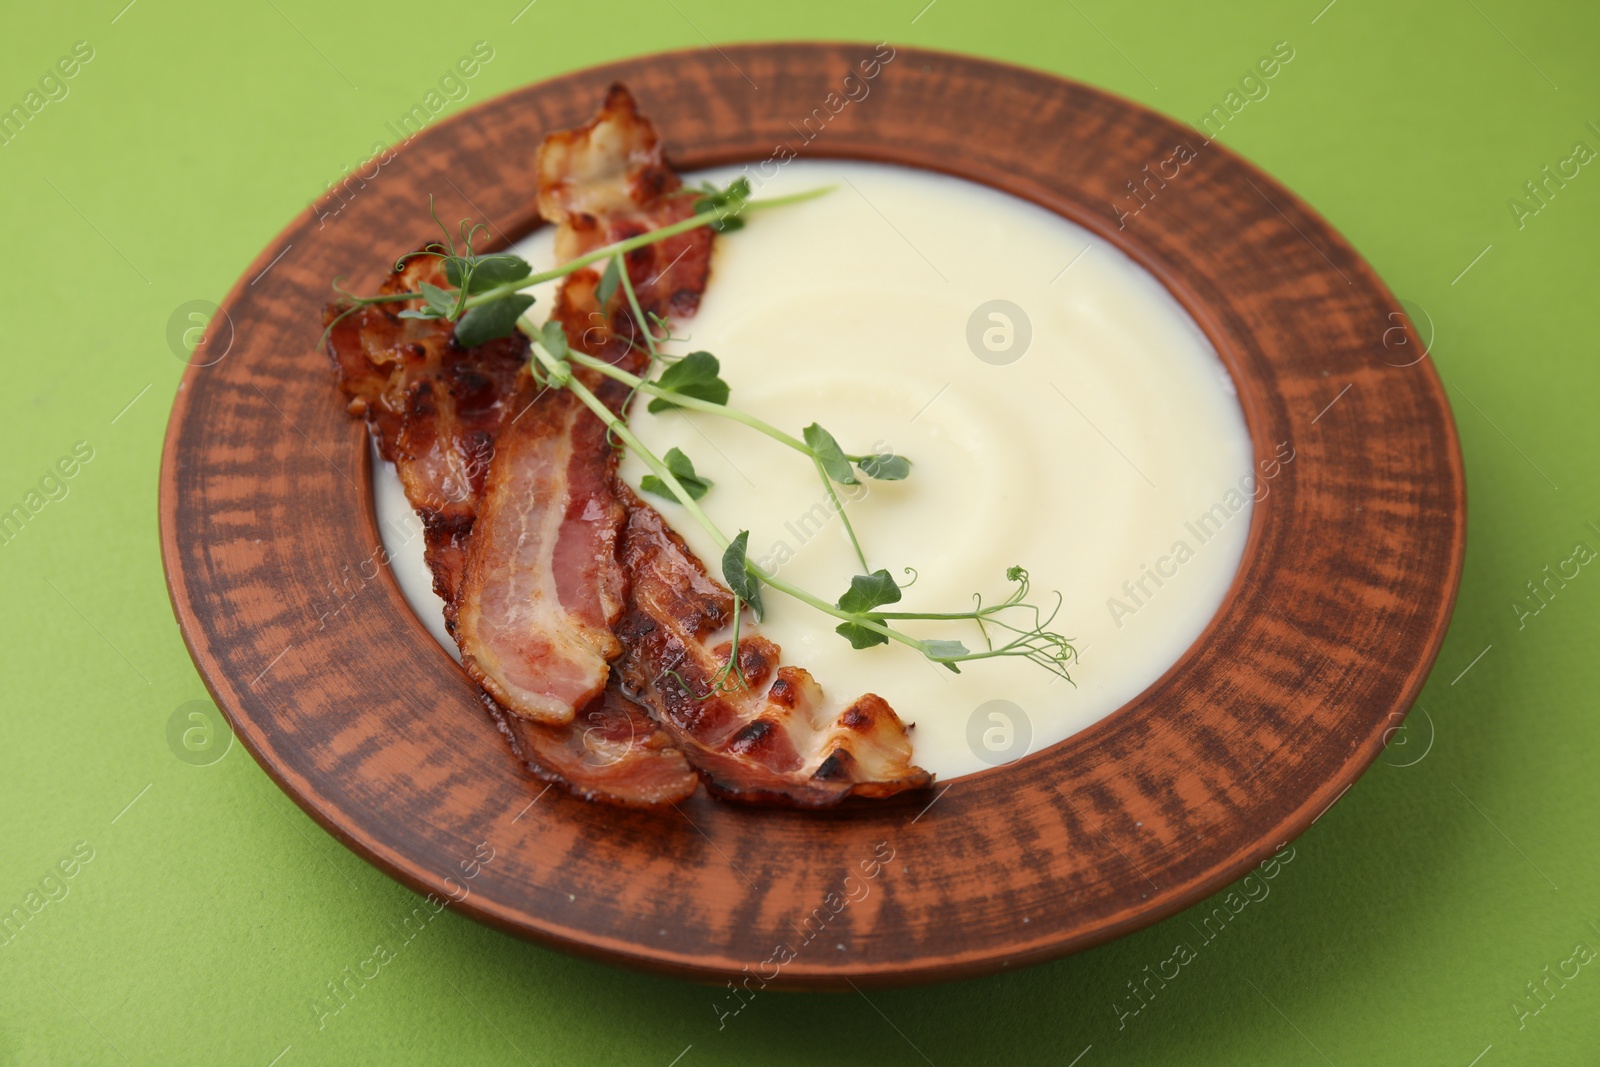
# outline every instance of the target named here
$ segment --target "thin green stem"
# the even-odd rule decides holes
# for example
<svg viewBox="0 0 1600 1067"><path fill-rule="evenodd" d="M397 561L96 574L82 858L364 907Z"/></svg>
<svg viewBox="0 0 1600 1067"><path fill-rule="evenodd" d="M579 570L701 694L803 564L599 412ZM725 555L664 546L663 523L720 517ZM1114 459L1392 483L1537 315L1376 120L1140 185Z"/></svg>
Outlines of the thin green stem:
<svg viewBox="0 0 1600 1067"><path fill-rule="evenodd" d="M572 361L651 395L663 398L688 409L714 414L739 422L813 459L816 455L809 445L754 416L734 408L667 390L652 382L588 355L574 351L568 356Z"/></svg>
<svg viewBox="0 0 1600 1067"><path fill-rule="evenodd" d="M616 260L619 272L619 277L638 328L644 330L647 349L652 359L659 355L656 341L631 281L624 258L618 253Z"/></svg>
<svg viewBox="0 0 1600 1067"><path fill-rule="evenodd" d="M861 566L863 574L869 574L871 570L853 527L833 486L832 480L818 457L812 456L813 464L846 530Z"/></svg>
<svg viewBox="0 0 1600 1067"><path fill-rule="evenodd" d="M538 272L472 295L463 304L464 310L498 300L532 286L560 278L613 255L621 255L729 216L725 208L719 208L700 213L680 221L594 250L548 271ZM786 205L812 199L833 190L831 185L799 193L757 201L747 201L739 213ZM365 304L407 301L419 297L421 293L397 293L358 299Z"/></svg>
<svg viewBox="0 0 1600 1067"><path fill-rule="evenodd" d="M733 678L737 678L740 687L748 691L750 687L748 680L743 672L739 657L739 646L741 630L741 611L743 600L735 595L732 616L732 633L728 661L723 670L723 676L718 686L727 683Z"/></svg>
<svg viewBox="0 0 1600 1067"><path fill-rule="evenodd" d="M851 623L881 634L915 649L929 659L936 659L929 654L925 643L877 622L871 618L846 611L776 577L762 572L747 561L747 567L766 584L827 614L843 621Z"/></svg>
<svg viewBox="0 0 1600 1067"><path fill-rule="evenodd" d="M1000 605L995 608L972 612L950 613L893 612L874 610L873 614L885 619L904 620L953 621L969 620L978 621L992 613L1014 605Z"/></svg>

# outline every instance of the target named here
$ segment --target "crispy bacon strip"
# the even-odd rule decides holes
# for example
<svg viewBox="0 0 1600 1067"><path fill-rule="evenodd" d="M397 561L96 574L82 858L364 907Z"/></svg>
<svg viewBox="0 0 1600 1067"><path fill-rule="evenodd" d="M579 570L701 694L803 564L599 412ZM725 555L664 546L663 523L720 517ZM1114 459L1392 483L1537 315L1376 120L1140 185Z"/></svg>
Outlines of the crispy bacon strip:
<svg viewBox="0 0 1600 1067"><path fill-rule="evenodd" d="M335 321L327 345L351 414L364 417L383 457L394 462L408 499L424 523L425 557L433 574L435 592L446 602L446 620L453 628L455 600L464 566L466 544L474 521L496 435L511 408L517 375L528 359L528 343L520 334L467 350L453 343L453 325L440 321L400 319L397 312L411 303L368 305L340 318L349 306L335 303L325 311L325 322ZM421 282L444 285L434 256L414 256L387 278L381 293L415 291Z"/></svg>
<svg viewBox="0 0 1600 1067"><path fill-rule="evenodd" d="M519 335L466 350L454 344L454 327L448 323L398 318L406 303L367 306L339 318L349 305L329 305L324 323L339 319L330 333L328 349L351 414L365 419L382 455L395 464L410 501L425 523L425 554L452 633L468 545L482 502L487 471L503 424L528 404L527 341ZM548 727L508 715L485 693L482 701L517 755L540 777L585 798L632 806L665 804L688 798L698 788L699 778L653 720L613 685L590 701L572 724ZM415 291L421 281L443 284L433 257L413 257L380 288L383 293ZM589 442L589 454L601 454L603 442Z"/></svg>
<svg viewBox="0 0 1600 1067"><path fill-rule="evenodd" d="M779 665L780 649L743 617L738 662L748 688L718 686L716 676L730 658L731 643L720 636L732 622L733 595L715 580L655 511L624 490L629 511L621 555L631 581L627 611L617 629L625 650L616 667L628 689L650 708L716 793L730 799L814 807L831 805L849 796L880 797L932 784L932 775L913 764L907 729L886 701L871 693L858 698L831 722L820 722L822 689L805 669Z"/></svg>
<svg viewBox="0 0 1600 1067"><path fill-rule="evenodd" d="M498 440L481 514L469 548L458 607L457 634L467 672L509 712L550 725L566 723L605 690L611 660L622 650L611 630L622 610L625 577L617 559L617 542L626 513L615 492L616 456L601 422L565 389L540 393L525 379L515 415ZM671 195L680 182L663 163L658 139L623 87L614 85L599 116L585 127L550 136L538 157L540 211L560 226L556 241L562 257L653 229L692 214L692 197ZM636 250L625 262L644 311L662 315L692 311L708 273L711 233L704 228ZM597 306L598 272L586 268L565 279L553 313L576 347L638 367L641 359L628 331L639 328L616 296L608 309ZM619 409L626 393L587 373L584 380Z"/></svg>
<svg viewBox="0 0 1600 1067"><path fill-rule="evenodd" d="M601 232L606 223L647 212L682 183L665 161L660 139L652 125L640 114L631 93L620 83L613 83L597 116L585 125L548 135L541 144L536 162L538 186L537 205L541 217L561 228L557 235L556 256L563 263L606 242Z"/></svg>
<svg viewBox="0 0 1600 1067"><path fill-rule="evenodd" d="M606 441L604 426L566 390L555 390L537 398L531 378L523 383L528 409L502 432L489 477L477 532L470 545L458 613L458 635L465 668L486 691L515 714L542 722L562 724L603 690L608 674L607 661L621 650L610 628L621 609L624 578L616 563L616 539L625 513L610 489L615 454Z"/></svg>

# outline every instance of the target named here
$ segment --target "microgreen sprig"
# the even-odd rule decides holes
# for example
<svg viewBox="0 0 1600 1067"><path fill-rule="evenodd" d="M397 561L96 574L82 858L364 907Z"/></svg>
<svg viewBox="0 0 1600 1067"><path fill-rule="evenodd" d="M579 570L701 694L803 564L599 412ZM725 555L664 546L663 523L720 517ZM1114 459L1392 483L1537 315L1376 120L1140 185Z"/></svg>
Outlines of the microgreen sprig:
<svg viewBox="0 0 1600 1067"><path fill-rule="evenodd" d="M443 319L457 323L456 340L465 348L512 335L518 318L534 301L521 290L560 278L595 263L623 256L631 251L704 226L725 231L731 222L742 226L744 213L810 200L831 190L825 186L791 195L760 200L748 200L748 182L737 178L727 189L698 197L694 216L593 250L551 269L537 273L522 257L504 253L480 257L472 249L472 239L481 227L462 222L460 248L441 222L445 238L403 258L395 265L398 271L412 255L431 255L441 258L449 289L424 283L418 290L363 297L335 287L350 305L328 325L322 340L346 316L363 307L422 299L425 306L400 312L406 318Z"/></svg>
<svg viewBox="0 0 1600 1067"><path fill-rule="evenodd" d="M750 189L749 180L742 176L735 179L725 188L720 190L707 181L699 187L702 194L695 202L694 208L697 213L711 211L718 212L718 218L709 225L719 233L733 232L743 227L744 221L740 216L749 202Z"/></svg>
<svg viewBox="0 0 1600 1067"><path fill-rule="evenodd" d="M703 497L714 484L712 480L696 471L691 460L678 447L672 447L663 458L664 463L692 498L697 500ZM654 475L647 475L640 481L642 490L656 495L675 500L669 487L659 478Z"/></svg>
<svg viewBox="0 0 1600 1067"><path fill-rule="evenodd" d="M653 397L647 409L653 414L679 407L717 414L738 421L807 456L812 462L828 496L843 525L863 571L870 569L858 535L833 484L858 485L852 466L853 462L867 477L877 480L902 480L910 474L911 460L892 454L855 455L845 453L831 433L815 422L802 431L802 441L756 417L727 405L731 389L720 376L720 362L708 352L695 351L668 365L657 379L648 380L583 353L570 352L566 358L630 386L633 392L644 391Z"/></svg>
<svg viewBox="0 0 1600 1067"><path fill-rule="evenodd" d="M883 612L881 606L900 601L900 588L885 569L854 577L848 591L833 604L759 567L748 555L749 530L741 530L731 539L701 508L697 497L663 458L658 456L572 372L571 365L610 367L553 341L559 327L549 323L542 332L525 319L519 325L530 337L533 356L548 381L569 390L605 424L615 437L639 456L660 483L707 533L722 552L722 576L737 600L748 604L759 620L763 610L761 591L766 585L841 621L838 631L858 649L895 640L959 674L959 663L999 657L1024 657L1071 681L1065 666L1076 658L1069 640L1047 629L1061 604L1048 614L1025 601L1030 587L1026 570L1018 565L1007 570L1007 578L1017 585L1009 597L987 606L978 595L973 610L951 613ZM964 621L977 623L985 647L974 652L957 640L916 638L890 624L903 621ZM1012 635L997 645L989 633L992 626ZM630 375L623 380L651 392L650 384ZM671 390L659 390L680 401L691 398ZM1021 612L1021 622L1013 621L1014 614ZM729 661L738 657L735 645Z"/></svg>
<svg viewBox="0 0 1600 1067"><path fill-rule="evenodd" d="M848 469L852 463L865 475L876 480L902 480L910 474L911 460L891 453L861 455L844 453L830 433L815 423L802 432L806 439L799 439L746 412L726 404L731 388L720 378L720 362L709 352L695 351L668 365L659 379L646 379L581 352L573 351L565 357L574 364L589 368L653 397L649 409L652 413L679 407L717 415L739 422L823 465L833 479L849 486L858 483Z"/></svg>
<svg viewBox="0 0 1600 1067"><path fill-rule="evenodd" d="M420 300L419 306L399 311L400 318L453 321L458 345L472 347L522 331L531 341L531 371L544 384L569 390L605 424L610 436L639 455L652 472L641 481L641 490L678 501L719 546L723 579L734 594L732 652L704 696L747 684L737 659L742 605L748 605L758 620L763 612L762 588L767 585L840 621L836 631L858 649L897 642L958 673L960 663L999 657L1024 657L1071 681L1066 665L1077 660L1070 641L1048 629L1061 605L1060 595L1049 614L1027 602L1030 582L1026 570L1014 565L1005 575L1016 587L1002 600L986 605L979 594L968 612L935 613L881 610L900 601L902 588L885 569L872 570L834 485L859 485L857 473L878 481L902 480L910 474L911 461L891 452L862 455L846 453L828 430L813 422L798 438L727 404L731 393L714 355L699 350L677 359L664 355L659 346L672 337L666 319L643 310L623 258L631 251L705 225L723 234L741 228L749 211L809 200L828 191L826 187L789 196L753 201L747 181L741 177L722 190L702 185L691 217L594 250L547 271L535 272L529 262L513 254L479 255L472 246L482 226L461 222L458 242L441 222L444 239L398 260L397 272L415 255L438 257L446 286L422 282L416 291L361 297L334 286L349 303L329 324L323 341L342 319L363 307ZM679 448L657 457L573 371L584 367L651 396L651 412L683 408L736 420L810 459L846 529L863 573L853 576L849 589L832 603L763 570L748 557L749 530L728 538L697 503L714 485ZM602 311L620 289L645 340L629 339L663 369L655 379L636 375L570 348L559 322L536 327L524 315L535 299L523 291L602 261L607 261L596 294ZM973 652L958 640L912 637L892 623L966 621L976 625L985 646Z"/></svg>

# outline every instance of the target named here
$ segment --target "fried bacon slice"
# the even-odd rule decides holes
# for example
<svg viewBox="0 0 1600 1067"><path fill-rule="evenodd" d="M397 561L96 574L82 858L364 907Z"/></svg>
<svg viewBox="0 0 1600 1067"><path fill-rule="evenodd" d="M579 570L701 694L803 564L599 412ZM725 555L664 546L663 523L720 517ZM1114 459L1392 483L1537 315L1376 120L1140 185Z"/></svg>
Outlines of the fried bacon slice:
<svg viewBox="0 0 1600 1067"><path fill-rule="evenodd" d="M466 350L454 343L454 325L438 320L401 319L398 312L415 301L350 308L336 303L325 309L325 322L332 324L327 346L351 415L364 417L383 457L394 463L408 499L424 523L425 557L432 573L435 592L446 602L446 622L453 627L455 602L464 568L466 544L476 516L496 437L516 395L515 384L528 356L528 342L520 334ZM415 255L390 274L379 291L385 294L415 291L422 282L444 285L435 256Z"/></svg>
<svg viewBox="0 0 1600 1067"><path fill-rule="evenodd" d="M332 324L327 347L350 413L365 420L382 456L395 464L409 500L424 522L425 554L452 633L470 536L484 498L484 487L499 433L508 419L528 406L531 381L525 370L528 346L521 334L466 350L455 344L452 323L400 318L397 313L416 301L351 308L339 302L325 310L325 324ZM572 723L552 728L509 715L486 693L483 702L516 754L538 776L585 798L632 806L650 806L684 800L696 791L700 779L655 722L613 684L589 701ZM414 256L384 281L381 293L414 292L422 281L444 284L434 257ZM589 441L587 455L604 455L604 441Z"/></svg>
<svg viewBox="0 0 1600 1067"><path fill-rule="evenodd" d="M616 561L617 538L625 513L611 489L615 454L605 439L605 427L567 390L552 390L541 396L528 395L527 409L504 429L499 439L475 536L471 540L458 610L457 635L466 671L505 708L528 719L555 724L570 722L575 712L601 693L608 677L607 661L621 651L611 627L621 609L625 579ZM524 381L522 393L538 390L530 378Z"/></svg>
<svg viewBox="0 0 1600 1067"><path fill-rule="evenodd" d="M627 609L617 629L625 650L616 667L629 691L648 706L716 794L733 800L813 807L832 805L848 796L881 797L932 784L932 775L912 763L912 747L905 726L887 702L873 694L863 695L830 722L821 721L822 689L805 669L779 665L780 649L744 620L737 652L743 681L718 682L732 652L731 641L719 639L731 623L735 598L727 588L709 577L703 565L654 510L622 488L629 511L620 553L630 581Z"/></svg>
<svg viewBox="0 0 1600 1067"><path fill-rule="evenodd" d="M650 122L641 115L631 94L621 82L612 84L597 116L585 125L547 135L536 158L537 208L541 217L558 227L555 255L563 263L608 242L601 232L609 224L648 212L681 186L681 181L666 162L660 139Z"/></svg>
<svg viewBox="0 0 1600 1067"><path fill-rule="evenodd" d="M538 154L538 208L542 217L557 225L555 255L564 263L599 248L684 220L695 213L696 195L681 189L681 180L666 162L658 137L624 85L612 84L599 114L587 125L547 136ZM643 311L666 317L687 317L695 313L709 276L713 231L703 226L635 249L623 257ZM601 273L591 266L567 276L552 316L562 323L570 343L589 353L644 365L636 340L641 327L619 293L607 309L599 308L593 294Z"/></svg>
<svg viewBox="0 0 1600 1067"><path fill-rule="evenodd" d="M457 632L465 670L508 711L534 721L562 725L602 694L610 673L608 662L622 651L611 629L621 613L626 582L616 552L626 511L616 495L616 451L608 444L604 425L567 390L543 391L524 378L517 413L500 435L486 485L484 503L468 551L457 611ZM662 160L659 140L623 86L613 86L599 116L587 126L548 137L538 159L540 213L558 224L556 243L561 258L669 224L693 214L693 196L675 194L680 182ZM637 249L624 258L628 276L645 313L664 316L692 312L708 276L712 231L702 228ZM552 313L576 348L641 369L644 357L632 339L639 327L619 292L605 309L596 300L601 273L585 268L565 278ZM582 379L620 412L627 393L590 371Z"/></svg>
<svg viewBox="0 0 1600 1067"><path fill-rule="evenodd" d="M452 629L467 547L481 505L486 476L501 427L527 397L527 343L520 335L467 350L455 345L451 323L398 318L397 312L407 304L365 306L339 319L346 305L331 305L325 317L334 323L327 347L351 414L365 419L383 457L395 463L410 502L424 521L425 555ZM590 702L572 723L552 728L507 714L487 693L481 696L487 710L516 755L539 777L584 798L629 806L655 806L686 799L697 790L700 779L655 721L612 684ZM384 283L383 293L414 291L421 280L439 284L430 258L414 257Z"/></svg>

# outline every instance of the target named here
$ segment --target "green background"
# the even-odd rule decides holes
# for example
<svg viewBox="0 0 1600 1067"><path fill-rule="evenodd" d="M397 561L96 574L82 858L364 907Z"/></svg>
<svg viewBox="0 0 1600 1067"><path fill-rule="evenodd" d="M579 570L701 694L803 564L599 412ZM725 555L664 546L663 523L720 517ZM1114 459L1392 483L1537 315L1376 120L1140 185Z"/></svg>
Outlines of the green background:
<svg viewBox="0 0 1600 1067"><path fill-rule="evenodd" d="M95 456L1 553L5 739L0 746L0 914L18 905L80 840L95 856L0 952L0 1063L517 1063L972 1063L1427 1064L1595 1063L1600 1057L1600 964L1535 999L1524 988L1600 937L1595 698L1600 579L1585 569L1534 616L1512 606L1581 539L1600 549L1595 298L1600 166L1587 166L1520 228L1506 202L1580 140L1600 149L1600 13L1593 5L1467 0L1406 6L1351 0L1216 5L936 1L740 4L670 0L631 5L545 0L450 5L252 0L234 5L102 0L74 5L7 5L0 34L0 105L10 106L80 39L96 56L0 155L7 387L0 402L0 510L19 502L78 440ZM157 468L167 412L183 368L165 341L169 316L187 300L218 300L273 235L370 148L475 40L496 49L464 105L574 67L705 42L785 38L878 39L989 55L1086 80L1195 122L1281 39L1297 56L1219 137L1313 203L1434 326L1436 362L1457 411L1470 486L1469 556L1455 622L1412 724L1368 774L1300 840L1270 890L1123 1028L1113 1004L1190 929L1185 915L1075 958L986 980L865 995L763 995L719 1033L712 990L570 959L444 913L322 1030L307 1004L414 905L410 894L337 845L277 790L238 745L209 767L175 759L165 732L175 708L205 696L168 608L157 544Z"/></svg>

